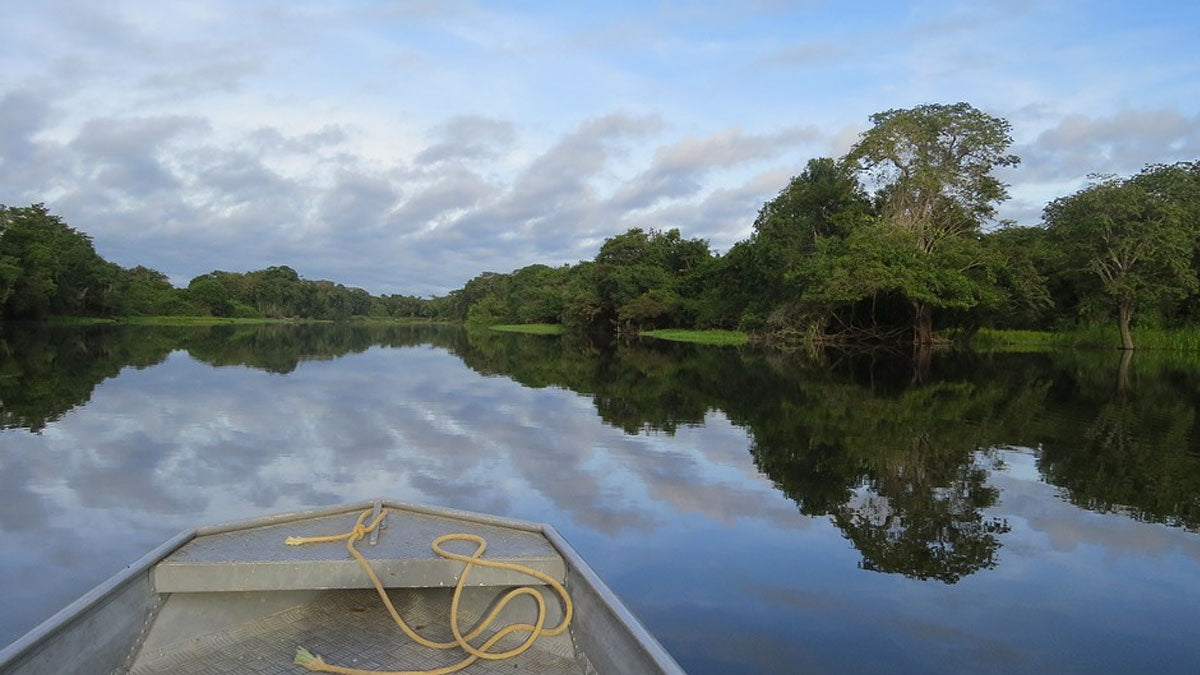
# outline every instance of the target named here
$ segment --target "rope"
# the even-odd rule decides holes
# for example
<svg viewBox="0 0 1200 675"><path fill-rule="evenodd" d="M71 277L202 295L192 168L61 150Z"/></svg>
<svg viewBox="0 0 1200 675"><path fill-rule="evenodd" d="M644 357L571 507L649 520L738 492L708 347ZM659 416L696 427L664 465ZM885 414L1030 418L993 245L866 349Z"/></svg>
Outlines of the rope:
<svg viewBox="0 0 1200 675"><path fill-rule="evenodd" d="M482 559L487 543L483 537L466 533L445 534L432 541L432 550L441 557L466 563L454 589L450 610L450 624L455 641L439 642L427 639L420 635L402 619L370 564L355 548L355 543L376 529L388 511L384 508L369 525L363 525L371 510L364 511L349 532L337 535L309 537L288 537L284 543L292 546L345 540L348 551L366 571L383 603L397 626L414 641L428 648L444 650L459 647L469 655L457 664L428 670L412 671L380 671L351 668L326 663L321 657L310 653L302 647L298 647L295 663L313 671L352 675L445 675L462 670L478 660L500 660L514 657L526 651L541 635L552 636L565 632L572 617L573 605L565 589L557 580L538 570L519 564ZM461 593L474 566L510 570L533 577L550 585L561 598L564 614L562 621L554 628L545 628L546 610L545 600L539 592L528 586L512 589L503 596L486 618L467 634L462 634L458 625L458 612ZM535 624L518 623L507 625L476 648L470 643L486 629L510 601L522 595L532 596L539 608ZM528 632L529 636L518 647L500 652L489 651L498 641L515 632ZM470 556L447 551L441 545L450 541L469 541L476 544L475 550Z"/></svg>

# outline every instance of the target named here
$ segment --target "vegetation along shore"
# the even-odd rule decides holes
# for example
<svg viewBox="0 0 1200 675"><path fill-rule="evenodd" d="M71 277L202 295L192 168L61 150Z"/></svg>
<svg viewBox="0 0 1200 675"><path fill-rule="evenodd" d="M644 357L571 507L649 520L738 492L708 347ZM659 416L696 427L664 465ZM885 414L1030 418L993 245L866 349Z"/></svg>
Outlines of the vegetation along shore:
<svg viewBox="0 0 1200 675"><path fill-rule="evenodd" d="M161 272L145 267L123 268L98 256L89 237L40 205L0 208L0 309L5 320L75 317L210 317L251 320L437 319L530 332L593 330L737 344L746 340L816 344L910 343L930 346L956 338L987 344L1023 339L1063 345L1134 348L1136 335L1147 346L1164 349L1200 348L1195 328L1200 322L1200 162L1149 165L1134 176L1096 176L1085 188L1050 201L1036 227L993 222L996 206L1009 196L995 170L1018 165L1008 122L963 103L888 110L871 116L872 125L843 158L815 158L758 212L751 235L722 253L676 229L634 228L606 239L594 259L560 266L534 264L506 273L484 272L444 296L377 295L330 281L305 279L287 265L246 272L212 271L176 289Z"/></svg>

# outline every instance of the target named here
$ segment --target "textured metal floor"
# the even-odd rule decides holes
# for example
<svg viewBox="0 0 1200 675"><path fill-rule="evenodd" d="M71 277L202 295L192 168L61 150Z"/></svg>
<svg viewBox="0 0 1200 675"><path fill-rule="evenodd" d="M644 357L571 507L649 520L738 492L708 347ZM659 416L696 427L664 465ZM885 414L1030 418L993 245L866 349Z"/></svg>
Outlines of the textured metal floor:
<svg viewBox="0 0 1200 675"><path fill-rule="evenodd" d="M423 670L457 663L466 656L461 650L432 650L415 644L396 627L374 591L339 591L323 594L318 600L257 620L243 623L219 633L198 637L164 654L141 654L130 669L130 674L175 673L186 675L242 673L287 674L297 675L308 671L293 664L296 647L301 645L332 664L372 670ZM581 655L577 657L571 639L566 635L539 639L532 648L514 659L502 661L478 661L462 671L466 675L490 673L527 674L565 673L587 675L594 672ZM452 640L449 624L450 589L425 589L412 591L391 590L390 597L411 625L430 640ZM461 625L473 625L487 607L487 601L475 601L460 607ZM493 649L510 648L520 643L520 636L509 636Z"/></svg>

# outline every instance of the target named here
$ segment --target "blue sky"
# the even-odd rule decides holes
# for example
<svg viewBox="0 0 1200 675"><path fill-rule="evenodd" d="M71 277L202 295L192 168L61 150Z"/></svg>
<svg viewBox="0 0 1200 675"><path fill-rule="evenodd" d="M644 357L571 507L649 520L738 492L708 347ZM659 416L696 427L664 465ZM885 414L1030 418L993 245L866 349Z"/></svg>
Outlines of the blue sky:
<svg viewBox="0 0 1200 675"><path fill-rule="evenodd" d="M1130 174L1148 163L1200 159L1200 2L841 2L764 0L730 3L243 2L1 2L6 28L0 60L0 204L42 202L93 237L100 253L124 265L154 266L179 283L213 269L240 271L287 263L309 278L329 278L378 293L444 294L481 271L505 271L536 262L559 264L591 258L604 238L634 227L678 228L722 251L749 235L755 212L813 157L843 154L879 110L964 101L1011 122L1020 166L1002 172L1012 194L999 217L1034 226L1046 201L1077 189L1095 172Z"/></svg>

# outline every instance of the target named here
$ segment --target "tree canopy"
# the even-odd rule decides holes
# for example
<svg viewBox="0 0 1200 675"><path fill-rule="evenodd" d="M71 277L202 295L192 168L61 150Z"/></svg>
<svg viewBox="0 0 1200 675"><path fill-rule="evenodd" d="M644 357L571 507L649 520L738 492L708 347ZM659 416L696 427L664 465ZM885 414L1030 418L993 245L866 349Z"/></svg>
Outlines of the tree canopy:
<svg viewBox="0 0 1200 675"><path fill-rule="evenodd" d="M1160 305L1166 301L1180 299L1197 290L1197 278L1193 263L1196 252L1196 223L1185 223L1183 209L1155 187L1157 169L1150 169L1138 179L1101 178L1075 194L1054 200L1045 208L1045 222L1056 242L1069 252L1072 268L1068 273L1091 273L1098 279L1100 291L1111 299L1116 308L1123 349L1134 348L1130 327L1134 313L1140 307Z"/></svg>

